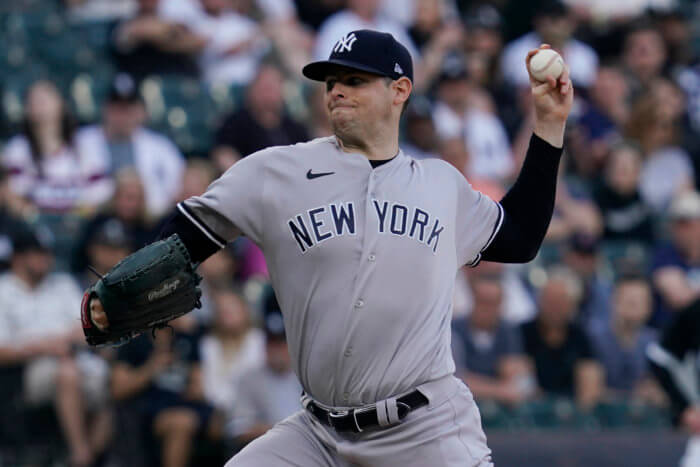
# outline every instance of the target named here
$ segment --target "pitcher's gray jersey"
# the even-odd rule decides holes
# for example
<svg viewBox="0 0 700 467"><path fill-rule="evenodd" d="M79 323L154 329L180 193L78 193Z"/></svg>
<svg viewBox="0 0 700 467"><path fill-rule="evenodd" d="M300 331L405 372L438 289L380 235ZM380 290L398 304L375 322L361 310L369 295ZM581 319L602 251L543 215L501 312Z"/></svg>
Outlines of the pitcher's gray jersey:
<svg viewBox="0 0 700 467"><path fill-rule="evenodd" d="M291 146L269 148L242 159L211 185L204 195L188 199L177 207L221 247L241 232L260 245L265 255L273 286L284 314L288 343L295 370L306 392L320 403L335 407L367 405L410 390L420 384L455 372L450 350L451 303L456 272L464 264L476 263L500 227L503 216L500 205L473 189L458 171L442 160L415 160L401 152L392 160L373 169L364 155L342 152L334 136Z"/></svg>

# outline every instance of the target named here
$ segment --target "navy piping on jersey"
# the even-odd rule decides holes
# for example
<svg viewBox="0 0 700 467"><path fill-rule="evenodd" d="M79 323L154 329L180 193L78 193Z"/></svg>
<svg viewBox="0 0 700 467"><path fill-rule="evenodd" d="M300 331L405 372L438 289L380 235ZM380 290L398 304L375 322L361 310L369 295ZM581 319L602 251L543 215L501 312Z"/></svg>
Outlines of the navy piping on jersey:
<svg viewBox="0 0 700 467"><path fill-rule="evenodd" d="M158 239L165 239L176 232L185 245L190 255L192 263L199 263L215 253L226 245L226 241L206 227L183 203L179 203L166 222L158 236Z"/></svg>
<svg viewBox="0 0 700 467"><path fill-rule="evenodd" d="M477 256L468 266L472 267L476 267L478 265L482 258L483 253L487 250L492 243L495 238L500 230L503 224L504 214L504 210L501 204L497 202L498 210L498 217L496 222L493 227L492 232L488 240L482 249Z"/></svg>

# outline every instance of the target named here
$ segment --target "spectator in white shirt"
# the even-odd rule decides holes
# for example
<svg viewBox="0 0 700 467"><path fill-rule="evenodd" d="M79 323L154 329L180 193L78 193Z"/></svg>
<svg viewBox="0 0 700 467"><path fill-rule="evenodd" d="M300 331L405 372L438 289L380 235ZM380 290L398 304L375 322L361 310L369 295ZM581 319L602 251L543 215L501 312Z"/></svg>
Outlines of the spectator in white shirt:
<svg viewBox="0 0 700 467"><path fill-rule="evenodd" d="M249 368L262 366L265 356L265 343L264 335L260 329L252 327L252 319L249 307L243 296L228 286L220 287L212 291L212 300L214 308L214 324L210 333L201 339L200 348L204 394L207 401L224 413L229 413L236 403L238 383L243 372Z"/></svg>
<svg viewBox="0 0 700 467"><path fill-rule="evenodd" d="M66 274L51 272L53 262L48 231L28 228L15 238L10 271L0 276L0 365L6 366L23 365L23 389L25 399L29 405L54 404L58 420L69 448L71 465L86 467L105 449L110 434L110 417L105 402L108 368L102 359L84 350L77 350L84 342L79 313L82 294L74 280ZM90 411L95 417L87 417Z"/></svg>
<svg viewBox="0 0 700 467"><path fill-rule="evenodd" d="M530 87L528 71L523 65L523 57L527 55L528 50L536 48L543 43L549 44L560 53L569 67L572 81L576 87L587 88L595 81L598 65L598 57L594 49L582 42L577 40L572 37L576 24L567 7L557 0L547 2L539 9L534 21L535 30L507 44L502 55L501 68L504 80L517 87Z"/></svg>
<svg viewBox="0 0 700 467"><path fill-rule="evenodd" d="M246 85L255 75L260 60L267 50L269 44L258 24L247 16L242 15L228 7L229 3L225 0L199 0L203 14L187 23L195 33L206 39L206 45L202 51L199 58L204 80L210 83L229 85Z"/></svg>
<svg viewBox="0 0 700 467"><path fill-rule="evenodd" d="M438 78L437 93L438 99L433 111L433 118L440 139L449 140L460 136L464 138L468 154L468 166L462 171L472 177L482 178L501 182L509 178L513 169L513 160L507 134L501 122L492 110L492 105L486 96L472 86L464 62L460 56L453 55L448 57L443 65L443 70Z"/></svg>
<svg viewBox="0 0 700 467"><path fill-rule="evenodd" d="M262 435L276 423L291 415L301 408L300 399L302 388L291 366L291 360L288 349L282 313L273 292L270 292L265 300L263 308L263 326L265 334L265 360L262 365L248 369L241 376L237 390L238 395L233 408L233 417L230 426L230 433L239 444L245 444Z"/></svg>
<svg viewBox="0 0 700 467"><path fill-rule="evenodd" d="M134 167L141 177L145 191L147 214L154 218L159 217L171 208L179 191L185 166L184 158L177 148L167 137L143 127L146 117L145 108L133 80L127 75L121 74L116 77L108 98L104 105L102 123L83 128L76 134L76 144L81 151L109 160L113 175L124 168Z"/></svg>

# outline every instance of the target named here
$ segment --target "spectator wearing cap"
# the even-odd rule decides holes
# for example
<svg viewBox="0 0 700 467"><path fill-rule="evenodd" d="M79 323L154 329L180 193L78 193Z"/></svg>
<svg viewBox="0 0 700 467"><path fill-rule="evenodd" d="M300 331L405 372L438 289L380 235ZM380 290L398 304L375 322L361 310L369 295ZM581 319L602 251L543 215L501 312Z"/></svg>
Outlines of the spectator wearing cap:
<svg viewBox="0 0 700 467"><path fill-rule="evenodd" d="M174 74L196 77L200 76L195 56L206 46L206 39L194 33L186 25L159 16L159 0L138 0L138 8L134 15L115 24L112 35L112 52L118 69L133 76L139 81L149 75Z"/></svg>
<svg viewBox="0 0 700 467"><path fill-rule="evenodd" d="M679 194L672 203L669 211L670 229L670 241L659 245L653 255L651 274L656 296L656 305L651 324L656 327L660 327L667 323L674 313L686 307L700 297L700 194L695 191Z"/></svg>
<svg viewBox="0 0 700 467"><path fill-rule="evenodd" d="M544 1L537 11L534 21L534 31L524 35L506 45L501 56L501 70L505 81L513 86L530 88L528 70L523 65L523 58L529 50L537 48L540 44L545 43L549 44L560 53L570 69L571 79L577 88L589 88L593 83L598 69L598 57L594 49L582 42L577 40L572 37L576 24L567 6L559 0Z"/></svg>
<svg viewBox="0 0 700 467"><path fill-rule="evenodd" d="M44 213L90 212L111 196L113 191L113 181L108 177L109 159L102 154L83 150L75 141L76 125L61 94L54 84L48 81L37 81L28 88L25 100L25 114L22 133L11 138L4 148L1 159L2 165L9 174L9 187L17 199L23 201L24 211L38 210Z"/></svg>
<svg viewBox="0 0 700 467"><path fill-rule="evenodd" d="M488 97L471 83L463 57L453 54L448 56L443 64L436 87L437 100L433 112L433 120L439 136L444 140L463 138L469 155L467 167L462 170L470 176L498 181L506 180L511 176L514 166L508 138L504 127L493 111L493 107Z"/></svg>
<svg viewBox="0 0 700 467"><path fill-rule="evenodd" d="M229 414L236 404L238 395L237 388L242 374L249 368L262 366L265 358L265 339L263 331L252 326L251 310L245 298L228 284L216 287L211 292L214 315L213 324L209 332L201 339L200 346L204 394L208 402L223 412Z"/></svg>
<svg viewBox="0 0 700 467"><path fill-rule="evenodd" d="M240 109L225 117L215 136L215 147L212 152L212 157L218 169L223 172L241 158L266 147L298 143L308 139L308 133L305 127L293 119L286 111L283 91L284 75L279 68L271 63L266 63L260 67L253 81L247 90L245 105Z"/></svg>
<svg viewBox="0 0 700 467"><path fill-rule="evenodd" d="M239 445L243 445L262 435L275 424L301 409L300 398L302 388L292 368L286 337L282 312L272 291L265 299L263 307L263 327L265 335L265 359L262 365L250 368L243 372L240 377L230 425L230 433Z"/></svg>
<svg viewBox="0 0 700 467"><path fill-rule="evenodd" d="M109 414L106 403L107 367L105 362L93 354L81 349L85 346L79 315L82 294L76 282L68 274L52 272L53 260L51 235L49 229L27 226L15 235L10 271L0 276L0 365L7 367L23 367L23 399L31 406L53 404L61 428L69 449L71 466L87 467L104 450L109 439Z"/></svg>
<svg viewBox="0 0 700 467"><path fill-rule="evenodd" d="M663 393L652 377L646 356L647 347L657 340L656 332L645 325L651 315L653 305L651 288L645 277L641 275L623 274L617 279L611 303L612 312L609 320L603 326L591 329L590 335L594 353L604 369L605 375L607 397L618 401L638 400L659 405L664 403Z"/></svg>
<svg viewBox="0 0 700 467"><path fill-rule="evenodd" d="M95 229L90 236L86 246L87 258L87 264L89 265L100 274L105 274L116 264L134 251L134 239L129 234L126 226L117 218L107 218L100 224L95 226ZM86 288L97 280L92 271L85 270L81 272L82 281L82 285Z"/></svg>
<svg viewBox="0 0 700 467"><path fill-rule="evenodd" d="M76 134L76 142L81 151L97 155L109 161L111 174L115 175L124 168L134 168L140 175L145 192L146 210L148 217L157 218L171 208L179 190L185 165L184 158L175 145L166 137L143 126L146 118L145 107L134 81L128 74L118 74L113 82L109 95L103 106L102 120L100 124L84 127Z"/></svg>

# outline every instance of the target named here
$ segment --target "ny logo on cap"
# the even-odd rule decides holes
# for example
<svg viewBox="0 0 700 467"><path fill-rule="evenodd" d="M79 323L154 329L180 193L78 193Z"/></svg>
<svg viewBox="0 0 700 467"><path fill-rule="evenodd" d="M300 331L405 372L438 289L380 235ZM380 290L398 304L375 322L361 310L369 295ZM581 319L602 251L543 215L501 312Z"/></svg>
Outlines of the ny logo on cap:
<svg viewBox="0 0 700 467"><path fill-rule="evenodd" d="M357 40L357 38L354 33L349 33L351 34L347 34L337 42L333 50L336 53L346 51L351 51L353 43Z"/></svg>
<svg viewBox="0 0 700 467"><path fill-rule="evenodd" d="M394 72L398 74L402 74L404 73L402 68L401 67L398 63L395 63L394 70Z"/></svg>

